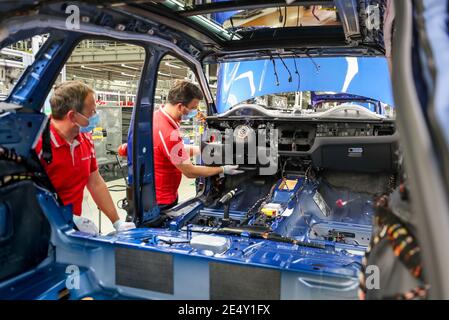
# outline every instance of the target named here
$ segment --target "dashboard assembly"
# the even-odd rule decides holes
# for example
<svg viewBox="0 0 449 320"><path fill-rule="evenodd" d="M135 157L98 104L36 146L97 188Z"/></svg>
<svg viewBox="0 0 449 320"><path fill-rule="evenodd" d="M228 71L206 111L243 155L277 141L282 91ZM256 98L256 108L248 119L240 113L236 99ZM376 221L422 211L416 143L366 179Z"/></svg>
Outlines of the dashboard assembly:
<svg viewBox="0 0 449 320"><path fill-rule="evenodd" d="M218 118L211 117L207 124L207 129L202 141L203 161L207 165L237 164L244 168L265 166L275 163L281 164L287 161L291 164L300 162L306 165L299 169L289 168L296 171L304 171L311 163L315 169L329 169L350 172L372 173L379 172L395 172L397 164L397 137L394 122L390 120L377 121L321 120L292 120L277 118L246 117L242 119L238 117ZM269 159L261 158L260 155L267 155Z"/></svg>

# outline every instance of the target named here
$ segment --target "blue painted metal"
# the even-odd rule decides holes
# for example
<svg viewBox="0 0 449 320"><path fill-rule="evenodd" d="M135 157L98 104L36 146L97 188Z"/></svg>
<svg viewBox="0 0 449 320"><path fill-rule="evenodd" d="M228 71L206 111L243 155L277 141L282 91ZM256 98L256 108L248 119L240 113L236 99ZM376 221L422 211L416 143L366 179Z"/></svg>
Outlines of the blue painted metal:
<svg viewBox="0 0 449 320"><path fill-rule="evenodd" d="M115 290L102 289L94 279L92 270L82 267L77 269L77 278L75 281L70 268L76 265L71 265L55 263L49 263L44 266L41 266L30 272L17 277L13 282L6 284L0 284L0 300L79 300L85 298L91 298L95 300L121 300L136 299L136 297L130 297L119 293Z"/></svg>
<svg viewBox="0 0 449 320"><path fill-rule="evenodd" d="M290 190L280 189L280 185L283 183L283 179L279 180L275 186L271 202L276 203L287 204L292 198L296 196L296 195L303 185L305 181L305 177L301 177L287 176L286 179L292 179L296 180L297 179L298 181L294 188Z"/></svg>
<svg viewBox="0 0 449 320"><path fill-rule="evenodd" d="M6 100L7 102L14 103L35 111L40 111L51 88L48 84L54 82L58 75L72 49L80 39L81 35L77 33L53 32L37 54L35 60L32 65L27 68Z"/></svg>
<svg viewBox="0 0 449 320"><path fill-rule="evenodd" d="M20 105L25 104L30 97L32 92L38 85L41 80L43 75L46 74L48 68L52 60L56 54L63 44L63 40L53 43L48 49L45 54L40 56L33 64L24 74L22 79L19 82L17 86L15 86L10 96L7 101L13 103Z"/></svg>
<svg viewBox="0 0 449 320"><path fill-rule="evenodd" d="M359 233L368 239L372 232L372 221L374 214L374 210L371 197L367 195L353 194L345 190L340 191L334 190L331 192L334 194L335 200L340 199L346 200L353 199L351 206L339 208L333 203L328 203L330 210L330 215L326 216L323 214L313 198L318 189L318 183L311 182L303 185L295 200L295 206L291 215L287 218L281 217L273 228L274 231L285 236L294 238L303 241L309 241L316 242L317 240L311 237L311 227L321 224L330 230L348 229L355 233ZM366 245L335 243L332 241L318 240L318 242L344 249L355 249L366 250Z"/></svg>
<svg viewBox="0 0 449 320"><path fill-rule="evenodd" d="M335 58L293 58L283 59L292 74L292 81L289 83L289 73L278 58L274 59L278 78L275 74L275 69L270 59L236 62L228 62L220 64L217 83L217 97L216 101L218 113L222 113L232 106L246 100L264 95L300 91L316 91L346 93L368 97L393 106L392 91L388 66L385 58L370 57L348 58L341 57ZM295 75L295 61L299 74Z"/></svg>
<svg viewBox="0 0 449 320"><path fill-rule="evenodd" d="M16 153L24 157L28 157L31 149L35 146L36 141L36 137L39 137L46 123L47 118L44 114L38 113L11 112L0 115L0 145L9 148L10 150L14 149Z"/></svg>
<svg viewBox="0 0 449 320"><path fill-rule="evenodd" d="M157 219L160 213L160 210L156 203L156 196L154 191L153 154L152 128L153 122L153 107L154 97L157 75L157 68L153 67L159 65L160 61L167 52L157 48L152 48L150 52L146 51L146 58L142 74L141 85L137 97L136 106L133 110L128 136L128 183L133 186L133 191L134 209L135 213L134 220L138 225ZM140 89L145 87L145 92Z"/></svg>
<svg viewBox="0 0 449 320"><path fill-rule="evenodd" d="M56 260L34 271L43 272L40 280L29 275L23 275L6 283L0 284L0 294L5 294L2 290L25 283L36 283L35 289L27 292L25 284L16 297L55 299L66 279L65 269L60 266L51 278L45 268L55 264L66 266L72 264L80 267L81 273L80 290L71 290L70 299L89 297L96 299L114 299L139 298L162 299L209 299L209 270L208 263L212 261L279 270L281 274L281 299L340 298L355 299L357 291L357 277L364 249L351 246L328 245L324 249L304 247L297 245L244 237L226 236L231 244L230 249L221 254L210 255L210 252L194 249L188 244L175 242L189 240L188 232L165 229L141 228L117 234L96 237L73 230L63 213L66 207L59 207L52 195L47 191L38 189L37 197L52 227L52 241L56 250ZM114 276L115 272L114 251L118 247L148 251L155 251L172 255L174 259L174 294L170 295L116 285ZM171 240L174 244L170 245L162 240ZM334 283L340 283L336 288Z"/></svg>
<svg viewBox="0 0 449 320"><path fill-rule="evenodd" d="M66 265L54 264L50 264L47 266L39 268L27 274L23 274L16 279L13 284L0 286L0 299L5 300L5 299L12 300L22 299L49 300L55 300L59 299L58 295L66 288L66 284L67 274L65 273L66 269ZM84 273L86 269L82 269L80 274Z"/></svg>
<svg viewBox="0 0 449 320"><path fill-rule="evenodd" d="M185 232L164 230L149 228L137 229L115 236L106 236L100 237L95 240L126 248L131 248L177 254L201 258L206 262L210 260L262 267L283 270L312 272L317 271L315 264L321 265L318 274L324 274L336 276L344 276L357 277L362 257L345 252L339 252L330 246L326 249L308 248L296 245L256 239L252 239L230 236L225 236L230 240L231 246L225 253L212 255L208 252L194 249L188 244L183 243L171 245L161 241L154 241L155 236L159 239L170 240L175 243L188 240ZM71 236L81 239L91 239L93 238L77 231Z"/></svg>
<svg viewBox="0 0 449 320"><path fill-rule="evenodd" d="M175 209L180 212L184 212L177 217L173 218L169 225L169 229L172 230L178 230L181 228L190 220L197 214L198 210L202 208L204 206L199 202L196 201L192 203L185 203L180 206L177 206Z"/></svg>

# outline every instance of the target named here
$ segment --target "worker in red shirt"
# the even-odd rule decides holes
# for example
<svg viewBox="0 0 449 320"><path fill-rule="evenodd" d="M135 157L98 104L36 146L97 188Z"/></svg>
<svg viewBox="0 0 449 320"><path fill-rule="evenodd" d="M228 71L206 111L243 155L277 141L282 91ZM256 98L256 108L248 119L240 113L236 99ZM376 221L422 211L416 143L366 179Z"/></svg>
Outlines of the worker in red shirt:
<svg viewBox="0 0 449 320"><path fill-rule="evenodd" d="M238 166L230 165L218 167L212 167L193 165L189 158L199 153L199 148L195 146L189 146L184 144L179 132L181 118L188 119L194 117L197 113L199 102L203 99L203 95L200 89L192 83L187 81L177 81L170 91L167 98L168 102L164 106L154 113L153 120L153 139L156 200L162 211L170 208L177 204L178 198L178 188L181 182L182 174L189 178L207 177L217 175L234 175L244 172L238 169Z"/></svg>
<svg viewBox="0 0 449 320"><path fill-rule="evenodd" d="M50 122L50 140L52 156L52 160L49 164L42 158L42 137L38 143L35 149L53 186L64 205L72 205L75 223L81 231L92 231L92 223L88 220L80 217L82 213L82 204L84 191L86 186L98 207L110 220L117 232L124 231L135 227L134 223L120 220L117 211L105 182L99 173L95 155L94 145L90 133L98 124L99 116L96 111L94 92L91 88L79 81L67 81L57 86L50 100L52 112Z"/></svg>

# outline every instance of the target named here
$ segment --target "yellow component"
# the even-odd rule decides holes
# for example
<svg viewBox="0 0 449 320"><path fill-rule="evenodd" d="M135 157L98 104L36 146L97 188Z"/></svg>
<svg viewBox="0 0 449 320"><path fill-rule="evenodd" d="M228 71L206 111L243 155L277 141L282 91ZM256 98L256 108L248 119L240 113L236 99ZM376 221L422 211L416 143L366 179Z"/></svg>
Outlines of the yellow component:
<svg viewBox="0 0 449 320"><path fill-rule="evenodd" d="M85 297L80 300L94 300L94 298L92 297Z"/></svg>
<svg viewBox="0 0 449 320"><path fill-rule="evenodd" d="M261 211L263 213L267 216L271 217L276 216L277 216L278 211L277 209L267 208L262 208Z"/></svg>
<svg viewBox="0 0 449 320"><path fill-rule="evenodd" d="M298 180L294 180L284 179L280 185L279 188L281 190L291 190L295 188L298 182Z"/></svg>
<svg viewBox="0 0 449 320"><path fill-rule="evenodd" d="M97 127L93 129L92 135L92 139L95 140L102 140L104 139L103 134L103 128L101 127Z"/></svg>

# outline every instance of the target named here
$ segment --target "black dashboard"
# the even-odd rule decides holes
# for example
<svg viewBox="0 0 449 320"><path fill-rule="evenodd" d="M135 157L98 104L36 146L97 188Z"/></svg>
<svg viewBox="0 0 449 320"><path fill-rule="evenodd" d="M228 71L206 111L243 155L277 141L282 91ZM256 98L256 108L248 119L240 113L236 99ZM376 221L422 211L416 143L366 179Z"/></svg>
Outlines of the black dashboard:
<svg viewBox="0 0 449 320"><path fill-rule="evenodd" d="M292 116L275 116L244 108L237 112L223 116L208 117L206 133L203 137L202 149L207 148L213 152L214 162L205 164L221 165L231 163L243 166L257 166L264 165L256 160L259 152L270 152L281 161L287 159L292 161L309 163L318 168L357 172L391 172L396 170L397 164L397 146L398 137L394 120L384 119L327 119L299 118ZM230 151L233 155L229 156Z"/></svg>

